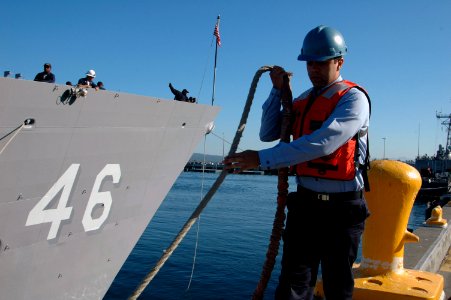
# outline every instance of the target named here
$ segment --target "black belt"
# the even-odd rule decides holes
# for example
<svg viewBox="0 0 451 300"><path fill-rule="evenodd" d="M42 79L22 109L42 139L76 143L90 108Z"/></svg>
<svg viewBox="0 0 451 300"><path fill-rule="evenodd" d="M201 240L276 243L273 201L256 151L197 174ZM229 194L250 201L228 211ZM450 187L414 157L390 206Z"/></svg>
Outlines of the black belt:
<svg viewBox="0 0 451 300"><path fill-rule="evenodd" d="M326 201L335 201L350 202L354 200L362 199L363 197L363 191L339 192L341 193L321 193L310 190L299 185L297 187L297 192L301 195L317 200Z"/></svg>

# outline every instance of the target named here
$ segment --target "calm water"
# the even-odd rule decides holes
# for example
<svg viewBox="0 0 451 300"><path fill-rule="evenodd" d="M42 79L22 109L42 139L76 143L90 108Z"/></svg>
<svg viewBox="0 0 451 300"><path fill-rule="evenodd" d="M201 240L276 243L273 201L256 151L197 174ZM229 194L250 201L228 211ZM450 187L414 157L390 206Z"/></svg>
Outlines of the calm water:
<svg viewBox="0 0 451 300"><path fill-rule="evenodd" d="M144 292L139 299L250 299L256 285L260 277L261 268L264 261L276 206L277 176L229 175L202 214L199 224L195 224L182 242ZM182 173L178 179L114 281L105 298L109 300L118 299L126 299L134 290L143 278L154 266L162 254L163 250L167 248L201 200L202 177L204 176L204 195L215 180L218 174ZM413 208L408 227L416 228L424 221L425 204L417 204ZM264 298L272 299L280 270L280 253ZM193 262L197 231L198 243L195 267L190 288L187 290L190 279ZM290 178L290 190L294 190L294 178Z"/></svg>

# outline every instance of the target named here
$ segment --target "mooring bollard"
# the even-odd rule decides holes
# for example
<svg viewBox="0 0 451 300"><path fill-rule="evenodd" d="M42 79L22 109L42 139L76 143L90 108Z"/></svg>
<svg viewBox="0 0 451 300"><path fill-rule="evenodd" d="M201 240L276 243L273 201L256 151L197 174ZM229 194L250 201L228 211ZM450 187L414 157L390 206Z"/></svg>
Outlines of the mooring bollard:
<svg viewBox="0 0 451 300"><path fill-rule="evenodd" d="M407 231L408 220L417 194L421 186L421 177L417 170L409 165L398 161L379 160L371 162L371 168L368 173L371 189L365 196L371 215L367 220L362 239L362 259L360 265L356 265L354 269L355 284L353 298L354 300L429 299L439 300L443 294L444 278L440 275L422 271L404 269L403 265L404 249L404 244L408 242L416 242L420 239L414 234ZM322 283L318 282L316 289L316 296L323 296Z"/></svg>
<svg viewBox="0 0 451 300"><path fill-rule="evenodd" d="M437 227L446 228L447 226L447 220L442 218L443 214L443 211L441 207L439 206L438 206L434 208L431 213L431 217L427 219L425 223L423 224L426 226L433 227Z"/></svg>

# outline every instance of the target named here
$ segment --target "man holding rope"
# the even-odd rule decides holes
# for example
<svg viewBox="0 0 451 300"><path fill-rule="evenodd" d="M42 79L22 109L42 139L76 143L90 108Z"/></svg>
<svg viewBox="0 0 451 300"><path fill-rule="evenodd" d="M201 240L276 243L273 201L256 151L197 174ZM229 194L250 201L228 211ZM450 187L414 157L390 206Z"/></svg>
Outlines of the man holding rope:
<svg viewBox="0 0 451 300"><path fill-rule="evenodd" d="M258 151L248 150L228 156L224 161L227 169L233 169L238 172L260 166L265 169L273 169L292 166L296 174L297 192L289 194L287 202L288 214L283 238L284 244L281 273L275 299L312 299L320 262L325 295L328 300L351 300L354 286L352 266L357 256L357 252L365 220L369 214L363 195L363 188L369 188L366 176L369 158L368 143L368 132L370 109L369 97L363 88L341 77L340 71L343 66L347 48L342 34L333 28L325 26L317 26L306 35L298 60L306 61L307 71L313 86L293 101L294 121L292 127L293 142L287 143L280 142L275 147ZM273 141L279 138L282 117L280 101L283 79L288 74L282 67L274 67L270 75L274 87L263 106L262 122L259 136L262 141Z"/></svg>

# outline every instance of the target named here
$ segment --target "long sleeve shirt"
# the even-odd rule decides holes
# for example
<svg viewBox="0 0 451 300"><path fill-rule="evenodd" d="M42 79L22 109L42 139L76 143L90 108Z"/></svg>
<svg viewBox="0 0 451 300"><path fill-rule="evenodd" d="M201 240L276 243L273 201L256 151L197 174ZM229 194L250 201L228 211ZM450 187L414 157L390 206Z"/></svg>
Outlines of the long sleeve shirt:
<svg viewBox="0 0 451 300"><path fill-rule="evenodd" d="M170 84L169 87L171 91L174 95L174 100L183 101L188 101L188 97L184 94L178 90L176 89Z"/></svg>
<svg viewBox="0 0 451 300"><path fill-rule="evenodd" d="M55 81L55 75L53 73L49 72L48 73L44 71L45 72L38 73L35 77L34 81L46 82L50 83L54 83Z"/></svg>
<svg viewBox="0 0 451 300"><path fill-rule="evenodd" d="M96 83L91 80L91 81L86 78L81 78L78 80L78 84L81 85L87 85L93 88L96 88L97 87Z"/></svg>
<svg viewBox="0 0 451 300"><path fill-rule="evenodd" d="M303 136L289 143L282 142L271 148L258 151L262 169L272 169L291 166L318 158L332 153L342 145L357 134L367 132L369 124L369 100L363 92L353 87L340 99L335 109L318 130ZM280 90L273 88L268 98L263 105L260 135L261 141L273 141L279 138L281 122ZM362 190L364 185L361 171L357 170L354 180L346 181L333 180L301 176L296 177L297 184L317 192L342 192ZM366 156L367 134L361 134L359 141L359 161L363 164ZM331 84L342 80L341 76ZM329 86L318 92L320 93Z"/></svg>

